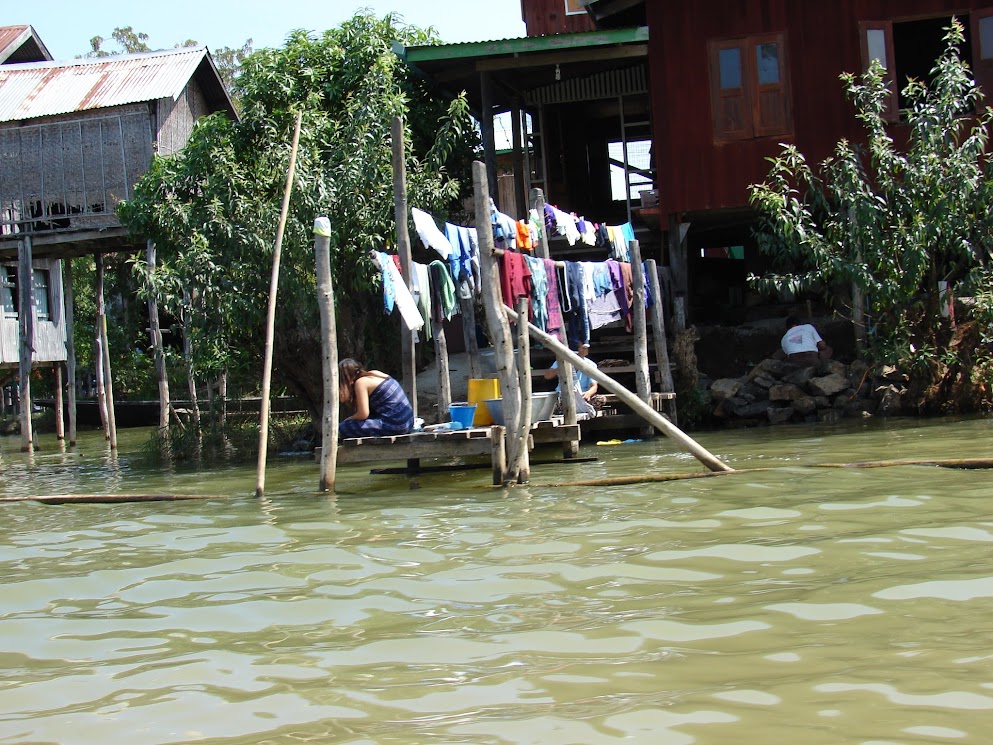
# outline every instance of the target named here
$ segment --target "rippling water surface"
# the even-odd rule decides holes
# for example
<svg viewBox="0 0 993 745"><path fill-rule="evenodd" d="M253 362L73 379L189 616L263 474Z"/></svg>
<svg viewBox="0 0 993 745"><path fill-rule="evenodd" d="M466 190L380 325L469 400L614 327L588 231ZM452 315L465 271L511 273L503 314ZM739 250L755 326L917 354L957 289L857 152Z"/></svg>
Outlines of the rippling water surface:
<svg viewBox="0 0 993 745"><path fill-rule="evenodd" d="M113 492L211 494L217 498L199 501L54 506L28 502L0 505L0 742L121 745L193 742L253 743L688 743L990 743L993 729L993 522L991 472L908 466L863 470L815 468L813 464L900 458L989 457L993 419L708 433L699 442L737 468L758 469L723 477L631 486L549 487L544 483L644 473L700 472L704 469L666 440L584 449L597 463L536 466L530 486L504 490L490 488L488 469L419 477L371 476L364 467L342 468L335 498L316 493L318 466L308 459L274 458L267 476L267 498L254 500L255 468L152 470L131 454L147 433L126 432L119 457L110 460L99 438L82 439L78 453L60 454L52 442L30 461L15 440L0 439L1 495Z"/></svg>

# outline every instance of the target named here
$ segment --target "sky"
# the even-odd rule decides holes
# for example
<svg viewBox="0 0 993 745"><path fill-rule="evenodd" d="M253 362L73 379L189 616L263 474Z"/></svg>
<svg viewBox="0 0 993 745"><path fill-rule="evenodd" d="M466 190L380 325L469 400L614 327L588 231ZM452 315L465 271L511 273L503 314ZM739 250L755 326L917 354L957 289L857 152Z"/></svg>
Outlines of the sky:
<svg viewBox="0 0 993 745"><path fill-rule="evenodd" d="M41 5L7 0L0 21L2 25L31 24L56 61L70 59L89 51L89 39L98 35L107 39L104 49L118 51L110 36L114 28L127 26L149 35L148 45L153 49L170 48L188 39L207 45L212 51L224 47L241 48L248 39L252 39L254 49L281 46L290 31L298 28L320 31L335 27L364 7L380 17L394 11L406 23L423 28L433 26L443 42L452 43L522 37L525 33L520 0L281 0L168 0L162 3L143 0L100 0L93 2L78 0L49 0Z"/></svg>

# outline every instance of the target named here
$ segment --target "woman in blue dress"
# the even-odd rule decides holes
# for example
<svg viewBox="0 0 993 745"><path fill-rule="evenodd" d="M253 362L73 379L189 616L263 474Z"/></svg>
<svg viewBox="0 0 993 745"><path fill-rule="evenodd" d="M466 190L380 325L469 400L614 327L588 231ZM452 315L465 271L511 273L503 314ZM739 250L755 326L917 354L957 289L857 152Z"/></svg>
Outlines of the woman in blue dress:
<svg viewBox="0 0 993 745"><path fill-rule="evenodd" d="M412 408L399 382L387 374L377 370L367 370L358 362L350 357L339 362L339 398L341 402L350 405L354 410L354 414L339 422L339 435L344 438L391 435L408 433L412 430L414 418Z"/></svg>

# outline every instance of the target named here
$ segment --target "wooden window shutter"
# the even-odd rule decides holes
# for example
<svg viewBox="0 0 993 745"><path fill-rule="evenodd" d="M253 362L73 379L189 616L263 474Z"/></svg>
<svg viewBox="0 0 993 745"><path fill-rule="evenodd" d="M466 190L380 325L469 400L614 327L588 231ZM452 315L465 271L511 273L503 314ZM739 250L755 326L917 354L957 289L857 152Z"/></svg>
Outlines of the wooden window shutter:
<svg viewBox="0 0 993 745"><path fill-rule="evenodd" d="M862 21L859 25L862 55L863 71L867 71L872 59L877 58L886 70L884 79L889 89L889 98L883 116L889 121L899 121L899 112L896 67L893 42L892 21Z"/></svg>
<svg viewBox="0 0 993 745"><path fill-rule="evenodd" d="M993 8L973 10L971 17L971 32L973 55L973 68L976 81L983 93L985 106L993 106Z"/></svg>
<svg viewBox="0 0 993 745"><path fill-rule="evenodd" d="M746 139L753 136L753 120L748 89L748 68L746 54L746 46L740 39L731 41L711 41L708 45L714 135L716 140L723 141Z"/></svg>
<svg viewBox="0 0 993 745"><path fill-rule="evenodd" d="M792 118L788 66L786 56L785 38L783 34L774 34L749 38L748 52L749 58L747 67L754 91L752 113L755 137L782 135L792 133Z"/></svg>

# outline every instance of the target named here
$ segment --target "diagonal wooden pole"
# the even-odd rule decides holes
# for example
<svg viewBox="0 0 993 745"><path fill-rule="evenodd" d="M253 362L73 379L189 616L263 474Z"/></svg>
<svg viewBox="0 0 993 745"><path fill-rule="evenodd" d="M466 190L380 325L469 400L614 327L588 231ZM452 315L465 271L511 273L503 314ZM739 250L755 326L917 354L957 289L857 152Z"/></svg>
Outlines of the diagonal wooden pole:
<svg viewBox="0 0 993 745"><path fill-rule="evenodd" d="M286 223L294 173L302 119L302 109L297 114L283 199L275 243L269 296L261 399L259 452L257 466L257 478L256 497L262 497L264 492L265 468L267 453L271 379L276 302L281 248Z"/></svg>

